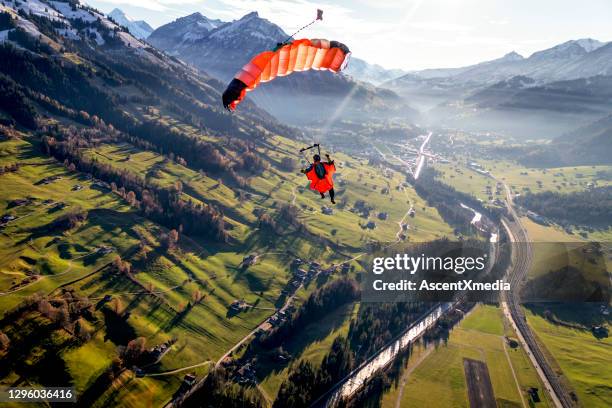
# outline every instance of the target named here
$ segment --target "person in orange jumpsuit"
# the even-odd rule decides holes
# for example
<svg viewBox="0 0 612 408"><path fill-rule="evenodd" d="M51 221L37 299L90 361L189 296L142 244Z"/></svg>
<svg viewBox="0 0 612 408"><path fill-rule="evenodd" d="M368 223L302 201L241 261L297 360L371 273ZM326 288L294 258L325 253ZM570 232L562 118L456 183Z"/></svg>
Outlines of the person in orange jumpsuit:
<svg viewBox="0 0 612 408"><path fill-rule="evenodd" d="M325 198L325 193L329 191L329 195L332 203L335 204L334 198L335 194L333 180L333 175L336 170L334 162L330 157L329 154L326 154L327 162L322 162L319 155L315 154L313 158L313 163L306 169L301 170L307 177L311 181L310 188L319 192L322 198Z"/></svg>

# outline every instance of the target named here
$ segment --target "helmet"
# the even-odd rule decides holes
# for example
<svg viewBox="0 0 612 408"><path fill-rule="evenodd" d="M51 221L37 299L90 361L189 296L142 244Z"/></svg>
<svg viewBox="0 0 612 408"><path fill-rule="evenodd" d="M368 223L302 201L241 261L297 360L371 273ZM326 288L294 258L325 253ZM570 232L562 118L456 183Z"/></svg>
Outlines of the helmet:
<svg viewBox="0 0 612 408"><path fill-rule="evenodd" d="M321 159L319 155L317 154L316 153L313 157L313 160L316 161L320 161Z"/></svg>

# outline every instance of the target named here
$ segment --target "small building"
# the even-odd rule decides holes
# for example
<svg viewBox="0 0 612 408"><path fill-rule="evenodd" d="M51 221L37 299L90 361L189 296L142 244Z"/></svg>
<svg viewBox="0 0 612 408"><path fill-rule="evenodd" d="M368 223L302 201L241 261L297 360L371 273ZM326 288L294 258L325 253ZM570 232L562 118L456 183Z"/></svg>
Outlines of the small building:
<svg viewBox="0 0 612 408"><path fill-rule="evenodd" d="M0 223L7 223L16 219L17 218L13 215L9 214L5 215L4 214L0 220Z"/></svg>
<svg viewBox="0 0 612 408"><path fill-rule="evenodd" d="M376 224L375 222L370 220L371 221L369 221L365 224L365 228L370 229L375 229L377 225Z"/></svg>
<svg viewBox="0 0 612 408"><path fill-rule="evenodd" d="M380 212L378 215L378 218L381 220L387 220L388 216L388 213L384 212Z"/></svg>
<svg viewBox="0 0 612 408"><path fill-rule="evenodd" d="M248 307L247 303L243 300L242 299L240 300L234 300L230 306L230 308L233 312L234 311L238 312L247 308Z"/></svg>
<svg viewBox="0 0 612 408"><path fill-rule="evenodd" d="M329 207L325 206L321 209L323 215L332 215L333 213L333 209Z"/></svg>
<svg viewBox="0 0 612 408"><path fill-rule="evenodd" d="M542 216L532 211L528 211L527 214L528 218L535 222L543 225L547 225L548 223L546 219Z"/></svg>
<svg viewBox="0 0 612 408"><path fill-rule="evenodd" d="M98 248L96 252L99 254L104 255L111 253L113 251L113 247L109 246L102 246Z"/></svg>
<svg viewBox="0 0 612 408"><path fill-rule="evenodd" d="M249 254L243 258L241 265L241 267L247 267L255 264L257 260L257 254Z"/></svg>
<svg viewBox="0 0 612 408"><path fill-rule="evenodd" d="M594 336L603 338L604 337L608 337L608 329L605 327L600 325L598 326L593 326L591 329L592 332Z"/></svg>
<svg viewBox="0 0 612 408"><path fill-rule="evenodd" d="M186 374L183 379L183 385L190 388L194 385L196 381L196 377L195 374L191 373L187 374Z"/></svg>

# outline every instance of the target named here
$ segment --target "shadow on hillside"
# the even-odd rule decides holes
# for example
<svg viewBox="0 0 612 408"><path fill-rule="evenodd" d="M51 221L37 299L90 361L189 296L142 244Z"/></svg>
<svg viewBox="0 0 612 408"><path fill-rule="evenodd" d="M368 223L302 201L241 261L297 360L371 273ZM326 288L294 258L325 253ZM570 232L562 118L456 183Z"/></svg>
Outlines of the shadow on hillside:
<svg viewBox="0 0 612 408"><path fill-rule="evenodd" d="M307 325L296 332L292 333L291 337L282 343L283 350L291 355L291 358L284 361L280 359L276 348L266 349L257 344L257 350L252 353L258 356L257 370L257 374L260 379L265 378L272 374L277 374L284 369L289 366L292 361L298 361L300 357L309 345L322 341L335 331L341 327L352 312L354 304L350 303L341 306L322 319Z"/></svg>
<svg viewBox="0 0 612 408"><path fill-rule="evenodd" d="M571 303L552 302L548 303L527 303L523 305L527 310L526 312L540 317L553 324L577 330L590 332L594 337L599 338L607 337L596 331L592 330L595 327L606 325L612 325L612 318L601 313L601 303Z"/></svg>

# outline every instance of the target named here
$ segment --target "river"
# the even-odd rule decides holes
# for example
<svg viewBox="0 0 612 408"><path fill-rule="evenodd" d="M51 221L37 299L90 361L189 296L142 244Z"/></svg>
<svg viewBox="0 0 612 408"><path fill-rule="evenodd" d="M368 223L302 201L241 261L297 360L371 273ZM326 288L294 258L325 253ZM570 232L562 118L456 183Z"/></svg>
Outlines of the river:
<svg viewBox="0 0 612 408"><path fill-rule="evenodd" d="M472 211L474 215L470 223L476 228L480 231L485 233L489 233L489 231L481 225L482 215L481 213L469 207L462 203L460 203L460 206L465 209ZM498 238L498 234L496 233L491 232L490 235L490 242L494 243L497 242Z"/></svg>

